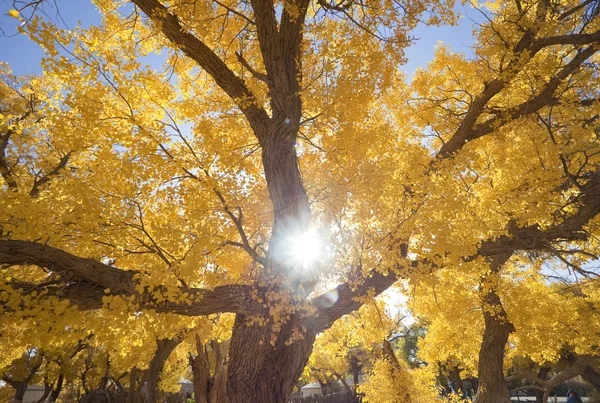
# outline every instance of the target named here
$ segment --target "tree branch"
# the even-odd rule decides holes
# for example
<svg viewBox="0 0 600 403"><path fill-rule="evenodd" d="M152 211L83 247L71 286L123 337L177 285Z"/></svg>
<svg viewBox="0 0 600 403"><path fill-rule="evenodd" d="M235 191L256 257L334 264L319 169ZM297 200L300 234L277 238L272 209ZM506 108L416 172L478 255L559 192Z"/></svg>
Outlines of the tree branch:
<svg viewBox="0 0 600 403"><path fill-rule="evenodd" d="M6 149L8 145L10 138L14 131L10 130L3 135L0 135L0 173L4 179L10 189L14 190L18 190L18 185L11 169L7 161L6 156Z"/></svg>
<svg viewBox="0 0 600 403"><path fill-rule="evenodd" d="M206 44L190 33L185 31L177 17L173 14L161 3L157 0L132 0L150 19L158 23L162 32L171 42L202 67L240 108L248 120L256 135L260 135L268 125L269 121L268 115L264 109L256 104L256 97L247 87L241 78L236 75Z"/></svg>
<svg viewBox="0 0 600 403"><path fill-rule="evenodd" d="M50 246L20 240L0 240L0 263L15 265L35 265L63 275L68 279L62 287L45 287L51 295L70 300L83 310L98 309L103 306L102 297L107 296L136 296L135 301L143 308L191 316L204 315L223 312L246 313L254 309L251 302L249 286L235 284L218 286L211 290L183 287L178 287L178 295L188 295L188 302L157 301L154 295L168 291L164 286L151 289L145 287L143 291L138 291L139 280L135 278L138 272L122 270L90 259L79 257ZM35 283L30 287L37 287Z"/></svg>
<svg viewBox="0 0 600 403"><path fill-rule="evenodd" d="M542 229L537 225L531 225L526 227L511 229L508 234L492 239L483 242L475 255L464 257L463 260L470 261L478 257L490 258L499 255L510 254L520 250L543 250L548 248L551 243L587 239L588 235L582 231L586 224L600 213L600 170L586 184L582 186L582 190L577 199L580 207L576 213L564 219L561 223ZM329 327L336 319L357 309L363 304L362 300L366 295L375 296L380 294L402 277L402 267L398 266L386 274L381 274L377 269L372 269L369 276L358 286L352 287L349 282L343 284L313 299L312 305L317 308L317 317L310 320L310 327L317 331L321 331ZM417 266L419 262L412 262L413 267Z"/></svg>
<svg viewBox="0 0 600 403"><path fill-rule="evenodd" d="M39 179L35 180L32 190L30 192L31 197L35 198L39 195L41 187L46 184L55 176L59 175L60 171L66 168L66 166L70 158L74 151L70 151L63 156L62 156L58 164L50 171L45 175Z"/></svg>
<svg viewBox="0 0 600 403"><path fill-rule="evenodd" d="M513 57L506 70L502 75L486 85L483 91L475 97L458 128L451 138L443 145L438 154L441 157L446 157L458 151L466 142L490 133L508 120L517 118L526 114L535 112L551 100L551 96L561 82L587 59L599 50L596 43L600 41L600 31L589 34L577 34L554 36L535 40L529 30L522 38L512 51ZM557 74L539 94L531 100L524 103L505 112L502 117L497 117L476 126L477 120L487 104L492 98L503 90L506 86L539 51L546 47L554 45L581 45L590 43L594 44L581 52ZM524 57L524 50L528 51Z"/></svg>

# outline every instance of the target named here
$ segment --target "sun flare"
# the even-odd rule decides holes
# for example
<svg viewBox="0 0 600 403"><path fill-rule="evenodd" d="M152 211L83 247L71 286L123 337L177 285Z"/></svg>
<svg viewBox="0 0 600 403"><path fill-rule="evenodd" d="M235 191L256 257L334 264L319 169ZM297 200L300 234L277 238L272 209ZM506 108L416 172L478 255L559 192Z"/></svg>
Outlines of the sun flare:
<svg viewBox="0 0 600 403"><path fill-rule="evenodd" d="M322 243L318 233L314 230L309 230L294 237L291 242L291 255L296 264L306 269L318 261L322 254Z"/></svg>

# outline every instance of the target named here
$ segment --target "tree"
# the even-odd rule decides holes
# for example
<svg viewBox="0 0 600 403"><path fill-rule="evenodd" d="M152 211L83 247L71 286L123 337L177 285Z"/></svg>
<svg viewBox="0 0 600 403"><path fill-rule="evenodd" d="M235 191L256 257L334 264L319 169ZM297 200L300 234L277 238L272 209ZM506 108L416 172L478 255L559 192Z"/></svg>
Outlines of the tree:
<svg viewBox="0 0 600 403"><path fill-rule="evenodd" d="M368 360L380 354L381 343L389 338L391 334L397 330L398 324L391 316L382 300L374 300L365 304L357 311L344 317L337 321L326 331L317 336L312 353L304 370L303 377L307 382L316 381L323 385L340 382L348 393L355 393L355 389L358 385L360 368L364 368ZM353 388L350 387L346 381L348 374L352 374L353 382Z"/></svg>
<svg viewBox="0 0 600 403"><path fill-rule="evenodd" d="M539 266L540 262L535 255L512 260L504 265L502 271L494 284L493 290L503 308L504 315L500 325L513 328L508 337L508 343L499 345L502 369L498 373L511 375L496 384L496 396L509 390L505 382L526 380L528 384L516 388L540 392L538 402L546 401L554 388L567 380L587 372L593 379L593 368L589 365L599 359L597 344L598 330L596 325L599 312L595 278L573 279L577 281L560 278L560 283L556 277L565 269L558 267L551 271L546 260L543 268ZM466 267L462 277L445 270L437 271L435 280L428 284L422 283L413 303L413 312L428 324L426 337L419 343L419 356L430 363L450 363L461 368L464 372L486 377L479 368L489 365L485 357L478 356L490 339L485 332L489 330L489 321L485 320L486 311L492 309L480 293L481 281Z"/></svg>
<svg viewBox="0 0 600 403"><path fill-rule="evenodd" d="M81 310L196 316L227 312L235 314L227 372L227 393L230 403L253 401L283 402L309 358L316 335L401 279L417 284L437 270L448 268L459 274L468 266L473 278L481 279L479 292L486 305L479 374L483 391L477 402L508 402L502 371L504 347L513 328L506 316L494 286L505 263L514 255L535 251L546 256L588 259L597 246L600 181L597 152L599 8L594 1L524 1L488 3L487 22L479 26L473 59L440 47L436 59L409 84L397 70L412 27L423 17L431 24L453 21L452 2L392 1L186 1L132 0L133 6L97 0L104 17L102 26L67 31L33 15L22 29L50 55L44 60L45 78L54 85L42 105L53 119L29 122L28 104L18 100L18 113L3 113L0 162L3 175L1 261L5 272L2 299L5 311L34 315L66 300ZM48 155L40 151L20 160L21 150L45 137L55 138L61 160L32 170L27 167ZM144 56L163 51L167 54L164 74L141 65ZM310 258L302 247L318 236L325 245L319 258ZM39 1L20 7L23 15L38 9ZM6 90L22 100L23 85ZM326 278L340 285L324 293Z"/></svg>

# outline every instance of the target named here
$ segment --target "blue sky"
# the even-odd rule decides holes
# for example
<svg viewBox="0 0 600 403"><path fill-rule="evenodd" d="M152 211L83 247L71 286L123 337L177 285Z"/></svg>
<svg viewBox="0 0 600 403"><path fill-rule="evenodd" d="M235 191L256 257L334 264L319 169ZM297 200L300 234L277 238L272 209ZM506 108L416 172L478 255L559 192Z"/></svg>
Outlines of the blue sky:
<svg viewBox="0 0 600 403"><path fill-rule="evenodd" d="M406 51L408 62L403 68L409 73L422 66L433 58L434 50L438 41L451 45L454 51L469 53L469 47L473 42L472 34L473 24L472 19L480 19L476 10L458 5L457 8L463 16L459 21L458 26L430 27L420 25L411 33L419 40ZM0 61L9 63L15 74L36 74L41 73L40 60L44 55L41 49L24 35L17 33L16 29L18 21L8 16L8 11L13 8L10 0L0 0L0 29L5 32L0 37ZM49 18L55 21L64 21L67 27L72 28L80 22L85 26L96 24L100 22L100 14L90 0L47 0L44 5L43 10Z"/></svg>
<svg viewBox="0 0 600 403"><path fill-rule="evenodd" d="M19 74L37 74L42 72L40 62L44 54L37 44L30 40L24 34L19 34L16 30L19 21L8 16L8 11L13 8L11 0L0 0L0 29L5 32L0 37L0 61L9 63L14 73ZM67 28L73 28L80 22L85 26L100 23L100 14L90 0L47 0L43 6L43 12L53 21L64 21Z"/></svg>

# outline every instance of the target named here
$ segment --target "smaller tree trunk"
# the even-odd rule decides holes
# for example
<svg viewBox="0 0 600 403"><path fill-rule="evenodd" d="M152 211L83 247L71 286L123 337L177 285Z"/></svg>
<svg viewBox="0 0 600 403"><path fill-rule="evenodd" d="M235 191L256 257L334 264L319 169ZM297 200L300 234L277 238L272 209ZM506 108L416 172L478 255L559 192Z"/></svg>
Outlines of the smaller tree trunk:
<svg viewBox="0 0 600 403"><path fill-rule="evenodd" d="M588 365L584 370L582 374L582 377L589 383L598 391L600 391L600 373L599 373L592 367Z"/></svg>
<svg viewBox="0 0 600 403"><path fill-rule="evenodd" d="M400 364L394 352L391 344L388 340L384 340L383 345L383 354L392 364L395 369L398 373L399 376L405 376L404 370ZM406 390L403 401L409 402L412 401L410 391Z"/></svg>
<svg viewBox="0 0 600 403"><path fill-rule="evenodd" d="M15 389L15 395L14 400L17 402L22 402L26 391L29 384L41 366L44 360L41 354L33 358L35 361L29 370L28 374L22 381L18 382L9 380L5 378L4 380Z"/></svg>
<svg viewBox="0 0 600 403"><path fill-rule="evenodd" d="M449 371L448 375L448 379L451 383L452 387L452 392L459 394L462 394L464 391L462 380L459 367L455 366Z"/></svg>
<svg viewBox="0 0 600 403"><path fill-rule="evenodd" d="M127 397L127 403L140 403L140 399L141 385L138 386L139 378L139 370L137 367L133 367L130 374L130 383L128 392Z"/></svg>
<svg viewBox="0 0 600 403"><path fill-rule="evenodd" d="M37 403L41 403L45 402L48 397L52 391L53 389L53 385L49 383L48 384L48 379L46 376L44 379L44 392L41 398L39 399L38 399Z"/></svg>
<svg viewBox="0 0 600 403"><path fill-rule="evenodd" d="M56 387L55 387L50 395L49 402L56 402L62 390L64 379L64 374L60 373L57 379Z"/></svg>
<svg viewBox="0 0 600 403"><path fill-rule="evenodd" d="M226 382L227 380L227 376L225 364L225 355L224 353L222 344L214 340L210 342L215 354L215 369L209 393L209 403L228 403Z"/></svg>
<svg viewBox="0 0 600 403"><path fill-rule="evenodd" d="M23 402L24 395L28 386L28 384L24 382L19 382L16 388L15 394L15 398L14 398L16 402Z"/></svg>
<svg viewBox="0 0 600 403"><path fill-rule="evenodd" d="M170 339L157 339L157 349L153 357L142 381L142 383L146 382L146 401L151 402L158 402L159 392L158 385L163 368L168 358L174 349L179 345L180 341L177 337Z"/></svg>
<svg viewBox="0 0 600 403"><path fill-rule="evenodd" d="M196 356L191 356L189 358L193 376L193 384L195 403L208 403L208 396L210 372L210 367L207 354L205 349L201 342L198 334L196 334Z"/></svg>
<svg viewBox="0 0 600 403"><path fill-rule="evenodd" d="M540 379L545 381L550 370L550 368L548 367L542 367L539 372L537 377ZM544 393L543 391L537 390L535 391L536 397L536 403L543 403Z"/></svg>
<svg viewBox="0 0 600 403"><path fill-rule="evenodd" d="M356 393L356 389L359 383L359 377L361 368L362 368L356 356L352 355L350 362L351 370L353 378L353 388L355 393Z"/></svg>
<svg viewBox="0 0 600 403"><path fill-rule="evenodd" d="M345 389L348 394L352 395L353 393L353 391L348 384L346 380L343 376L339 374L335 374L339 381L341 382Z"/></svg>

